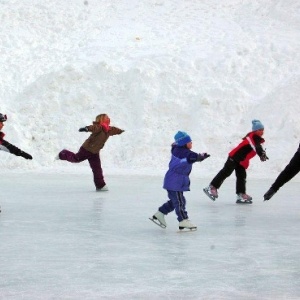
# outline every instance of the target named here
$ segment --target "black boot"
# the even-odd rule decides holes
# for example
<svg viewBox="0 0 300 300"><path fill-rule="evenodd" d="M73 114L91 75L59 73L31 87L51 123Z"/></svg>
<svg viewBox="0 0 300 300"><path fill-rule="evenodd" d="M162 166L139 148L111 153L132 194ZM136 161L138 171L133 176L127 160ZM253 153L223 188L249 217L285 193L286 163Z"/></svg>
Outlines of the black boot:
<svg viewBox="0 0 300 300"><path fill-rule="evenodd" d="M274 189L270 188L264 195L264 201L271 199L272 197L276 192Z"/></svg>

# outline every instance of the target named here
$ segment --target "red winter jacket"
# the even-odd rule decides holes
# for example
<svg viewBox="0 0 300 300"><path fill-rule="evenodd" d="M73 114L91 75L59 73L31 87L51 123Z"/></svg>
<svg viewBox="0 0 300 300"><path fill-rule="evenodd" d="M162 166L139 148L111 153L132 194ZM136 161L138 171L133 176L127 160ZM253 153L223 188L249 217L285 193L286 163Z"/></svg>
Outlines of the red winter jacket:
<svg viewBox="0 0 300 300"><path fill-rule="evenodd" d="M265 140L261 137L257 135L254 130L254 132L249 133L244 137L242 142L229 153L229 157L233 159L233 160L237 162L246 169L249 167L249 163L250 159L254 157L257 153L260 157L265 153L261 145Z"/></svg>

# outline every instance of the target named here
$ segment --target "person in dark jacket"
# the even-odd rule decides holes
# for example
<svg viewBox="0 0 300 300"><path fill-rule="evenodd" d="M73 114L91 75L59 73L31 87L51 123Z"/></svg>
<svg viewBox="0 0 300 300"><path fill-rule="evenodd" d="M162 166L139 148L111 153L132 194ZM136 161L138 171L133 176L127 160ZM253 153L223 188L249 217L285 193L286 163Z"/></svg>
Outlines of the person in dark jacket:
<svg viewBox="0 0 300 300"><path fill-rule="evenodd" d="M17 156L20 156L26 159L32 160L32 156L29 154L23 151L17 147L10 143L4 139L5 134L2 131L3 126L4 128L4 122L7 121L7 116L1 113L0 114L0 150L2 150L8 152Z"/></svg>
<svg viewBox="0 0 300 300"><path fill-rule="evenodd" d="M104 146L109 137L115 135L119 135L125 131L116 127L110 126L110 119L107 114L99 114L96 118L92 125L86 126L79 129L79 132L91 132L91 134L87 140L85 141L76 154L70 151L65 149L59 152L57 159L64 160L68 161L72 163L78 163L83 161L87 159L93 172L94 182L96 187L96 191L108 191L108 188L105 182L101 165L100 155L100 151Z"/></svg>
<svg viewBox="0 0 300 300"><path fill-rule="evenodd" d="M164 216L175 210L179 224L179 230L186 229L197 230L196 226L192 224L188 218L188 214L186 210L186 200L183 193L190 190L190 181L189 176L191 172L193 164L196 162L202 161L210 156L208 153L199 154L191 151L192 145L191 137L186 133L182 131L178 131L174 137L175 141L171 146L171 159L169 163L169 168L165 175L164 180L163 188L167 190L169 201L163 204L153 216L151 220L161 227L165 228L167 225Z"/></svg>
<svg viewBox="0 0 300 300"><path fill-rule="evenodd" d="M245 136L240 144L232 150L229 154L228 158L223 167L211 182L209 186L203 189L206 195L214 201L218 198L218 194L217 190L221 187L225 179L231 175L233 171L235 171L236 177L236 190L237 198L236 203L243 203L247 204L252 203L252 197L246 194L246 170L248 167L251 159L257 154L260 158L261 161L266 161L268 158L261 144L265 141L262 137L264 131L264 127L262 123L258 120L252 120L252 131Z"/></svg>
<svg viewBox="0 0 300 300"><path fill-rule="evenodd" d="M264 194L264 201L271 199L274 194L286 183L299 173L300 169L300 143L299 146L296 152L288 164L284 169L278 176L275 181L271 186L269 190Z"/></svg>
<svg viewBox="0 0 300 300"><path fill-rule="evenodd" d="M17 156L20 156L26 159L32 160L32 156L29 154L23 151L17 147L10 143L4 139L5 134L2 131L2 130L4 126L4 122L7 121L7 116L4 114L0 113L0 150L8 152ZM1 211L1 206L0 208L0 213Z"/></svg>

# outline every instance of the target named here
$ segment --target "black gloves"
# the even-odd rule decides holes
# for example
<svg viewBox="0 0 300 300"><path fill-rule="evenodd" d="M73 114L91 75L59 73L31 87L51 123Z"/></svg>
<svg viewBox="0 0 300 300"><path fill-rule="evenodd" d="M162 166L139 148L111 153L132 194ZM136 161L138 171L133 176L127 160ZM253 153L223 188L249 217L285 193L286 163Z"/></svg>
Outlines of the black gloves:
<svg viewBox="0 0 300 300"><path fill-rule="evenodd" d="M23 151L17 147L13 145L5 140L2 141L2 146L4 146L7 150L9 152L17 156L20 156L26 159L28 159L32 160L32 156L29 154Z"/></svg>
<svg viewBox="0 0 300 300"><path fill-rule="evenodd" d="M32 160L32 156L29 154L23 151L21 151L19 155L20 156L26 159Z"/></svg>
<svg viewBox="0 0 300 300"><path fill-rule="evenodd" d="M88 132L89 130L88 131L88 126L86 126L84 127L79 129L79 132Z"/></svg>
<svg viewBox="0 0 300 300"><path fill-rule="evenodd" d="M28 159L32 160L32 156L29 154L19 149L14 153L16 156L20 156L26 159Z"/></svg>
<svg viewBox="0 0 300 300"><path fill-rule="evenodd" d="M267 156L265 151L263 151L260 157L260 160L264 162L265 161L269 159Z"/></svg>
<svg viewBox="0 0 300 300"><path fill-rule="evenodd" d="M203 154L199 154L198 159L198 161L202 161L207 158L210 157L210 154L206 153L201 153Z"/></svg>

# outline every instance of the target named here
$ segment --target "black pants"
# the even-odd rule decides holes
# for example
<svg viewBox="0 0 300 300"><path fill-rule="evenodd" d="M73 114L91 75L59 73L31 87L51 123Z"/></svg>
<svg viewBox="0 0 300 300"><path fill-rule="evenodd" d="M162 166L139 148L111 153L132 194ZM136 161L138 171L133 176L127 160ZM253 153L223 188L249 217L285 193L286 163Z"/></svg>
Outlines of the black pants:
<svg viewBox="0 0 300 300"><path fill-rule="evenodd" d="M230 176L235 169L236 179L236 192L237 194L242 193L246 193L246 178L247 174L246 173L246 169L243 167L238 163L232 159L228 158L224 165L224 166L214 178L211 182L211 183L215 188L219 189L222 184L226 178Z"/></svg>
<svg viewBox="0 0 300 300"><path fill-rule="evenodd" d="M293 178L300 170L300 153L298 152L296 152L293 157L289 163L285 168L278 176L274 183L272 184L271 188L276 192L287 182Z"/></svg>

